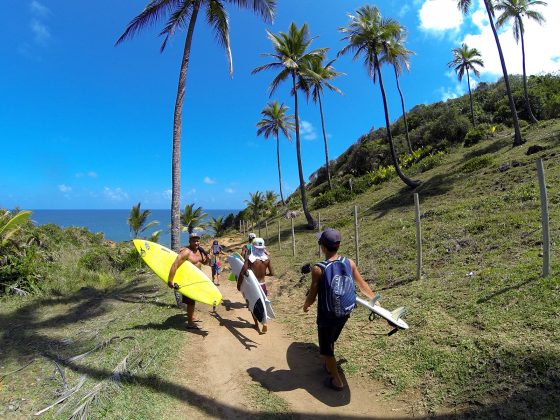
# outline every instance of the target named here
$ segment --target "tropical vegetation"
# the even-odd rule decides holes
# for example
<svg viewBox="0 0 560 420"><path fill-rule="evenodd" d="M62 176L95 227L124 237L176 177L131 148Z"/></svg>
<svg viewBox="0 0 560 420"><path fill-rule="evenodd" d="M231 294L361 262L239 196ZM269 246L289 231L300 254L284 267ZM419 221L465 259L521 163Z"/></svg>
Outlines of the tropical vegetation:
<svg viewBox="0 0 560 420"><path fill-rule="evenodd" d="M134 238L137 238L139 234L151 228L159 223L159 221L155 220L148 222L148 219L151 214L151 210L141 210L141 203L139 202L138 204L132 207L127 221Z"/></svg>
<svg viewBox="0 0 560 420"><path fill-rule="evenodd" d="M180 222L182 227L182 231L184 231L190 234L196 229L205 229L206 227L205 221L208 215L203 210L200 206L195 209L194 207L194 203L186 204L184 211L181 212L180 217Z"/></svg>

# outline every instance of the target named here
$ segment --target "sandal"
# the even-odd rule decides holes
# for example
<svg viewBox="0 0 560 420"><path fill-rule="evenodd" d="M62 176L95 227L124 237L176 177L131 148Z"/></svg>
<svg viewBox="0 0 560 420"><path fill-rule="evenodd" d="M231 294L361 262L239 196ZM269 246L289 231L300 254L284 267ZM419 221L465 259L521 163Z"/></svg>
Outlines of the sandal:
<svg viewBox="0 0 560 420"><path fill-rule="evenodd" d="M333 379L330 377L329 377L325 379L324 384L326 387L336 391L342 391L344 390L344 386L341 387L337 386L333 383Z"/></svg>
<svg viewBox="0 0 560 420"><path fill-rule="evenodd" d="M189 330L202 330L200 329L202 328L197 325L196 324L190 325L187 324L186 329Z"/></svg>

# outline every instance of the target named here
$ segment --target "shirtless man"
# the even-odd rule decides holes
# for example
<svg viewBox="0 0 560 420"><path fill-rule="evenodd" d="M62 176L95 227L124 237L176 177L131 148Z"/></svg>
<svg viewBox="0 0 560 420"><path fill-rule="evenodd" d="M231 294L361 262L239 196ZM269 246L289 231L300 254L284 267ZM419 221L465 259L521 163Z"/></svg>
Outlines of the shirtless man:
<svg viewBox="0 0 560 420"><path fill-rule="evenodd" d="M210 262L208 255L200 247L200 237L197 233L192 233L189 238L189 246L181 250L171 267L168 278L168 286L173 289L175 285L173 280L179 267L187 260L200 269L203 264L207 266ZM175 291L175 296L179 307L181 307L180 303L186 304L187 308L187 329L201 329L194 323L199 321L194 319L195 301Z"/></svg>
<svg viewBox="0 0 560 420"><path fill-rule="evenodd" d="M274 276L270 258L265 249L264 239L260 238L255 238L252 243L252 249L251 254L248 255L239 274L237 284L237 288L239 291L245 275L248 269L252 270L266 296L268 292L265 281L265 277L268 269L268 276ZM258 320L253 316L256 331L259 331ZM263 325L262 332L267 333L267 325Z"/></svg>

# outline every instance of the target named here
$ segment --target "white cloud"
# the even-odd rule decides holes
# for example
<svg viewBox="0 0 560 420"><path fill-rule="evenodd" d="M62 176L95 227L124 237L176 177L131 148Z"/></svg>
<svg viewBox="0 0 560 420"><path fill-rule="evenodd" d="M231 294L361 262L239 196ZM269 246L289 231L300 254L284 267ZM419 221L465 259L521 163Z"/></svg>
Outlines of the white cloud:
<svg viewBox="0 0 560 420"><path fill-rule="evenodd" d="M33 19L30 26L34 36L36 43L43 45L47 43L51 36L48 27L37 19Z"/></svg>
<svg viewBox="0 0 560 420"><path fill-rule="evenodd" d="M235 190L231 188L225 188L224 191L229 194L231 194L235 193Z"/></svg>
<svg viewBox="0 0 560 420"><path fill-rule="evenodd" d="M123 190L121 188L117 188L113 189L108 187L105 187L103 193L106 198L112 201L122 201L128 199L129 197L128 193L127 193Z"/></svg>
<svg viewBox="0 0 560 420"><path fill-rule="evenodd" d="M187 197L188 196L191 196L195 194L196 194L196 190L197 189L193 188L186 192ZM170 192L170 199L171 197L171 190L169 190Z"/></svg>
<svg viewBox="0 0 560 420"><path fill-rule="evenodd" d="M207 176L206 176L203 181L206 184L213 185L211 184L216 184L216 180L213 179Z"/></svg>
<svg viewBox="0 0 560 420"><path fill-rule="evenodd" d="M406 4L404 4L400 9L398 12L398 16L402 18L403 17L407 14L410 9L410 5Z"/></svg>
<svg viewBox="0 0 560 420"><path fill-rule="evenodd" d="M552 40L560 38L560 2L548 2L548 6L535 9L541 11L546 18L546 22L541 26L534 21L524 20L525 30L525 36L526 66L527 74L558 71L560 64L560 43ZM471 15L472 22L478 28L478 32L465 34L463 40L470 48L477 48L481 54L485 67L479 70L484 74L498 78L503 75L496 44L488 20L484 4L479 0L478 7ZM500 41L509 74L522 74L522 65L521 46L515 43L510 26L500 32Z"/></svg>
<svg viewBox="0 0 560 420"><path fill-rule="evenodd" d="M64 184L59 184L58 187L59 191L63 193L68 193L72 191L72 189L71 187Z"/></svg>
<svg viewBox="0 0 560 420"><path fill-rule="evenodd" d="M76 178L82 178L85 176L92 178L96 178L97 177L97 173L93 171L90 171L85 173L83 172L79 172L75 174Z"/></svg>
<svg viewBox="0 0 560 420"><path fill-rule="evenodd" d="M97 177L97 173L93 171L89 171L87 174L88 177L95 178Z"/></svg>
<svg viewBox="0 0 560 420"><path fill-rule="evenodd" d="M300 134L304 140L313 140L317 138L317 135L315 129L311 123L307 121L302 120L300 126Z"/></svg>
<svg viewBox="0 0 560 420"><path fill-rule="evenodd" d="M45 6L39 2L35 0L33 0L30 4L30 9L32 13L33 14L37 16L44 17L48 16L50 14L50 10Z"/></svg>
<svg viewBox="0 0 560 420"><path fill-rule="evenodd" d="M454 29L458 29L461 25L463 21L463 16L460 10L458 9L456 0L426 0L423 4L419 11L420 27L421 30L439 32Z"/></svg>
<svg viewBox="0 0 560 420"><path fill-rule="evenodd" d="M171 199L172 197L172 189L168 189L162 192L164 193L162 194L165 199Z"/></svg>

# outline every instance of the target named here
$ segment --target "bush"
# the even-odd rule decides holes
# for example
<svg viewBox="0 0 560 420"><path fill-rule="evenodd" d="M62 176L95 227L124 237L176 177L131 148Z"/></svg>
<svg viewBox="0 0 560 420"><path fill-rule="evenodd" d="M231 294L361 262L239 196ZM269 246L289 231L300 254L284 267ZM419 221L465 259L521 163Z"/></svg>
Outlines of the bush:
<svg viewBox="0 0 560 420"><path fill-rule="evenodd" d="M440 151L423 159L413 166L420 173L425 172L439 165L442 161L445 154L444 152Z"/></svg>
<svg viewBox="0 0 560 420"><path fill-rule="evenodd" d="M103 247L93 247L90 249L88 249L86 253L79 258L78 262L78 266L92 271L96 271L101 270L108 271L114 268L120 268L118 262L114 258L111 252L107 248Z"/></svg>
<svg viewBox="0 0 560 420"><path fill-rule="evenodd" d="M463 147L470 147L478 143L489 136L491 128L488 124L479 124L479 125L469 130L466 134L464 138L464 142Z"/></svg>
<svg viewBox="0 0 560 420"><path fill-rule="evenodd" d="M478 156L473 158L469 160L463 165L462 170L463 172L470 173L478 170L493 164L493 158L487 154L482 156Z"/></svg>
<svg viewBox="0 0 560 420"><path fill-rule="evenodd" d="M313 209L318 209L326 207L334 204L351 200L354 196L350 189L346 187L338 187L319 195L314 201L313 204Z"/></svg>

